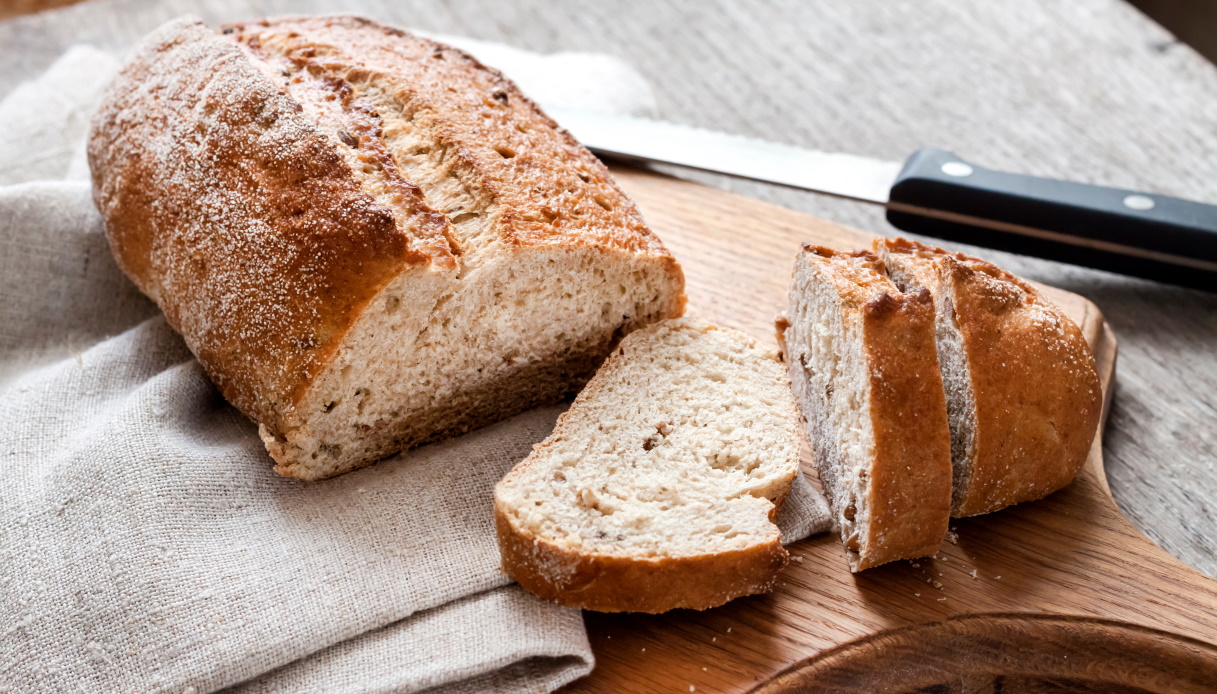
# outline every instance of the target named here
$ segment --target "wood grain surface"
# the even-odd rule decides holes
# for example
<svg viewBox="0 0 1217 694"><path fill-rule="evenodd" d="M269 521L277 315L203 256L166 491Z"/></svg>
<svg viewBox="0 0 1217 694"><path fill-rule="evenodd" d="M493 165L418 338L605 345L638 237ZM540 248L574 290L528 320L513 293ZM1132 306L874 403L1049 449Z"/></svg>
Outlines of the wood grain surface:
<svg viewBox="0 0 1217 694"><path fill-rule="evenodd" d="M980 165L1217 201L1217 68L1120 0L1020 0L1016 2L854 0L850 1L618 0L450 0L94 0L0 23L0 95L39 71L72 43L85 42L120 52L159 22L187 13L215 22L288 12L357 12L403 26L500 41L539 51L603 51L629 60L653 83L663 118L796 144L896 160L923 145L945 147ZM1120 372L1104 449L1108 479L1118 504L1140 529L1187 563L1217 577L1217 331L1217 296L953 244L1030 278L1078 292L1096 303L1121 337ZM680 174L875 233L895 235L877 210L847 201L706 175Z"/></svg>
<svg viewBox="0 0 1217 694"><path fill-rule="evenodd" d="M678 611L659 616L586 614L598 668L569 689L583 692L658 691L739 692L759 687L761 691L938 691L949 692L1100 691L1199 692L1217 688L1217 582L1182 564L1139 533L1116 509L1105 482L1101 442L1097 439L1083 474L1070 486L1046 499L985 516L953 521L953 535L934 558L899 562L851 575L836 536L826 533L791 546L792 561L772 594L741 599L706 612ZM686 270L690 311L773 343L772 318L785 307L790 266L802 241L840 248L869 247L871 235L765 203L633 169L616 169L616 175ZM1079 325L1094 350L1106 393L1110 395L1116 356L1115 338L1095 305L1078 295L1049 288L1045 290Z"/></svg>

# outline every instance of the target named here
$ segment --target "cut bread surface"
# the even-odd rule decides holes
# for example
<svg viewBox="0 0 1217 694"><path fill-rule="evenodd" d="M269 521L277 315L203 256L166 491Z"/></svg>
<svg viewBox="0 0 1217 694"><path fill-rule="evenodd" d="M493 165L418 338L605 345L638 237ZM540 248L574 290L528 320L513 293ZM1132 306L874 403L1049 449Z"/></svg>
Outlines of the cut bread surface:
<svg viewBox="0 0 1217 694"><path fill-rule="evenodd" d="M388 286L360 316L325 369L297 407L285 442L263 435L279 463L278 472L312 480L343 472L356 461L376 460L402 449L461 432L511 413L556 400L585 383L620 334L673 312L670 278L629 262L582 249L525 249L489 262L470 277L439 282L409 273Z"/></svg>
<svg viewBox="0 0 1217 694"><path fill-rule="evenodd" d="M1093 357L1080 329L1033 285L980 259L903 239L876 239L874 243L892 279L904 291L927 291L934 297L938 351L947 398L954 473L952 515L961 517L991 512L1016 503L1040 498L1070 483L1085 462L1102 408L1101 389Z"/></svg>
<svg viewBox="0 0 1217 694"><path fill-rule="evenodd" d="M946 407L936 356L933 309L928 292L903 293L885 276L880 259L867 251L838 251L807 245L797 257L786 316L779 323L780 338L808 438L851 570L858 571L897 559L912 558L934 554L946 532L950 511L951 469Z"/></svg>
<svg viewBox="0 0 1217 694"><path fill-rule="evenodd" d="M774 353L743 334L688 318L662 322L629 334L558 422L554 432L500 482L495 491L496 518L505 569L525 588L548 599L591 610L660 612L680 607L704 609L743 595L768 590L787 557L772 517L787 494L798 470L799 426L788 380Z"/></svg>

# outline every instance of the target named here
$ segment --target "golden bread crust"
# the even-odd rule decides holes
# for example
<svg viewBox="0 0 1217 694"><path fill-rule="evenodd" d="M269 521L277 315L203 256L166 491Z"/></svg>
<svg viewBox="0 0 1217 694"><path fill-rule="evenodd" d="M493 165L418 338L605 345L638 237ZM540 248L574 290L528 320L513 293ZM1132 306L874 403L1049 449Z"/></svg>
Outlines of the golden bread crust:
<svg viewBox="0 0 1217 694"><path fill-rule="evenodd" d="M951 492L950 436L946 423L946 404L934 342L934 308L928 292L912 294L883 293L863 305L863 334L870 367L870 414L874 435L876 457L870 473L869 499L873 540L868 555L861 559L855 571L896 559L926 556L936 552L948 528Z"/></svg>
<svg viewBox="0 0 1217 694"><path fill-rule="evenodd" d="M1020 502L1041 498L1071 482L1086 460L1101 415L1102 395L1093 355L1080 329L1032 284L981 259L903 239L878 240L887 253L912 255L933 264L918 276L933 294L950 298L947 309L953 311L962 336L975 407L975 449L970 481L964 490L957 489L953 516L962 517L987 513Z"/></svg>
<svg viewBox="0 0 1217 694"><path fill-rule="evenodd" d="M435 122L436 146L446 151L447 165L466 174L462 179L475 181L471 194L492 198L497 210L496 234L505 242L529 245L568 244L606 246L628 251L667 254L659 240L646 226L634 205L613 181L606 167L496 69L487 67L460 50L357 16L290 16L224 26L235 41L275 55L295 69L304 69L344 83L375 86L416 121Z"/></svg>
<svg viewBox="0 0 1217 694"><path fill-rule="evenodd" d="M406 267L429 259L359 187L324 135L299 113L299 108L254 69L235 47L219 39L200 23L178 20L152 33L111 85L93 122L89 148L95 200L119 265L145 293L155 300L230 402L273 430L298 393L318 372L356 314L378 289Z"/></svg>

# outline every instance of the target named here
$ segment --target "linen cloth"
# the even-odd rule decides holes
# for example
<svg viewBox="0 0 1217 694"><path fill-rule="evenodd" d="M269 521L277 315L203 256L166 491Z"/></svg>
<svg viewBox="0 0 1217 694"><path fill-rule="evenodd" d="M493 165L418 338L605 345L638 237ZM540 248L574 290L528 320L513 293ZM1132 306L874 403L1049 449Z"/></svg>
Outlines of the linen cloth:
<svg viewBox="0 0 1217 694"><path fill-rule="evenodd" d="M89 115L118 62L114 55L76 46L43 74L0 101L0 450L5 472L0 504L0 692L230 692L550 691L590 671L594 664L580 612L539 601L501 574L492 523L491 496L493 484L549 432L562 407L541 408L449 441L425 447L330 481L306 484L276 476L252 423L224 401L156 308L116 269L91 200L83 142ZM540 56L502 47L455 40L551 103L645 114L655 107L648 85L625 64L601 55ZM827 528L824 500L800 478L779 519L786 541Z"/></svg>

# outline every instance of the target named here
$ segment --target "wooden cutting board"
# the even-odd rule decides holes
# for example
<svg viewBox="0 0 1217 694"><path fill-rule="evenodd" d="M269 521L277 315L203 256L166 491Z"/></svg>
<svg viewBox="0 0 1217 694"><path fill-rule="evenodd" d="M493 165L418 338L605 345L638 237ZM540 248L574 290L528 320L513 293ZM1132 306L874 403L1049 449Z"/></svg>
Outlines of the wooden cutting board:
<svg viewBox="0 0 1217 694"><path fill-rule="evenodd" d="M952 521L953 535L935 558L899 562L851 575L836 537L825 533L790 546L792 560L772 594L745 598L706 612L678 611L659 616L585 614L597 663L593 673L568 688L580 692L778 692L811 691L876 692L1216 692L1217 676L1217 583L1171 557L1136 530L1118 511L1105 481L1100 440L1095 442L1086 469L1072 485L1046 499L977 518ZM773 343L773 318L784 306L792 263L801 241L841 248L869 247L869 234L776 206L641 170L621 168L614 173L686 270L690 311ZM1050 288L1047 293L1078 323L1094 349L1108 403L1113 382L1117 343L1098 309L1083 297Z"/></svg>

